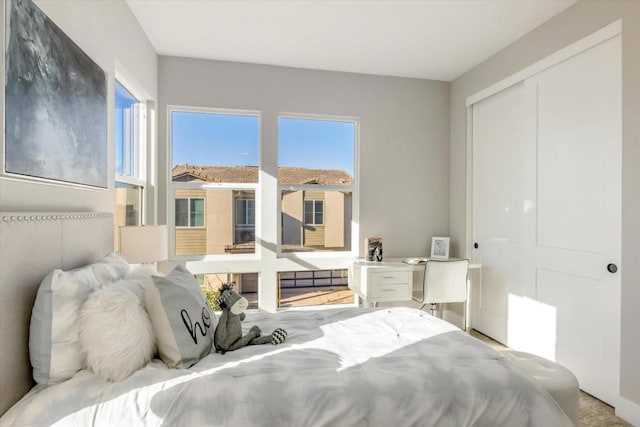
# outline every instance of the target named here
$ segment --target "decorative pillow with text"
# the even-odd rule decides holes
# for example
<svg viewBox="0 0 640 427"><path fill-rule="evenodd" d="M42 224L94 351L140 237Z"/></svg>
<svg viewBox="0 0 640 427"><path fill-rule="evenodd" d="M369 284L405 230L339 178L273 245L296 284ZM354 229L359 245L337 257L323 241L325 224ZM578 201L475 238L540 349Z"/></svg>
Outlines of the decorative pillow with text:
<svg viewBox="0 0 640 427"><path fill-rule="evenodd" d="M145 303L152 325L158 348L159 356L169 368L189 368L211 352L216 321L215 315L208 303L198 283L194 277L185 267L178 265L175 269L165 276L154 276L149 280L145 281Z"/></svg>

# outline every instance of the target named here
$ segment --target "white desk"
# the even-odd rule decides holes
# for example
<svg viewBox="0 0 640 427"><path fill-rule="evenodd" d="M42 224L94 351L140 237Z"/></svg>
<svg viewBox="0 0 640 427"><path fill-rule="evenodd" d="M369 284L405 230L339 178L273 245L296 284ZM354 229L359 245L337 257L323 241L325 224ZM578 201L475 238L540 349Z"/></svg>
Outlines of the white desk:
<svg viewBox="0 0 640 427"><path fill-rule="evenodd" d="M366 307L371 303L401 301L408 301L412 299L413 291L413 272L424 272L424 264L412 265L402 262L403 258L392 258L381 262L356 260L349 266L349 278L348 285L351 290L362 299ZM470 264L469 269L481 268L481 264Z"/></svg>

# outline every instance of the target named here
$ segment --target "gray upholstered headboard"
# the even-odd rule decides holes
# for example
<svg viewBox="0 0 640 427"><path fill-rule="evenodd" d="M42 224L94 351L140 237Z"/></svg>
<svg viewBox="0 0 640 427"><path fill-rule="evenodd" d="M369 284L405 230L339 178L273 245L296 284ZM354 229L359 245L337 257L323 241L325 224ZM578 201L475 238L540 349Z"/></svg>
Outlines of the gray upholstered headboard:
<svg viewBox="0 0 640 427"><path fill-rule="evenodd" d="M48 273L57 268L68 270L97 260L113 251L114 237L114 221L112 213L75 212L0 212L0 348L2 352L0 359L0 417L34 385L28 351L29 327L31 311L40 282Z"/></svg>

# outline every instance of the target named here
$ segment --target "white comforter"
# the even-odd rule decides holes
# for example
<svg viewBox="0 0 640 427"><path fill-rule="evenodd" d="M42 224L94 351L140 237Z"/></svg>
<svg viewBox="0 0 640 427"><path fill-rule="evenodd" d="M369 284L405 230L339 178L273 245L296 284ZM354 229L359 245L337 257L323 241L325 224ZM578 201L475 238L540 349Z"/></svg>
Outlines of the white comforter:
<svg viewBox="0 0 640 427"><path fill-rule="evenodd" d="M315 311L289 311L276 314L248 314L244 329L256 324L266 333L279 326L290 332L285 344L252 346L222 355L213 353L188 370L167 369L162 362L155 360L123 382L110 384L86 370L66 382L46 388L36 387L0 420L0 426L13 425L135 426L140 425L194 426L209 425L236 426L507 426L571 426L571 422L548 394L497 352L454 327L421 311L405 308L369 310L352 308Z"/></svg>

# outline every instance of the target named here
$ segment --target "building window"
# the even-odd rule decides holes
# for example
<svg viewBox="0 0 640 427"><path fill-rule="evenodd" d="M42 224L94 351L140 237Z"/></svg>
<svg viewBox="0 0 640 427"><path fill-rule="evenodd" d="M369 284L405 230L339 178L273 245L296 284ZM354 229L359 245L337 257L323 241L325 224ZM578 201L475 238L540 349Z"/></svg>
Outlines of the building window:
<svg viewBox="0 0 640 427"><path fill-rule="evenodd" d="M259 181L259 158L260 118L257 113L242 113L220 110L191 109L174 107L170 111L171 163L171 181L172 193L175 200L173 240L174 254L178 256L233 255L255 253L255 245L257 206L255 202Z"/></svg>
<svg viewBox="0 0 640 427"><path fill-rule="evenodd" d="M204 227L205 221L205 202L204 198L175 198L175 223L176 227Z"/></svg>
<svg viewBox="0 0 640 427"><path fill-rule="evenodd" d="M236 226L255 226L255 200L247 198L236 198Z"/></svg>
<svg viewBox="0 0 640 427"><path fill-rule="evenodd" d="M279 117L278 182L280 193L280 239L279 252L351 251L353 238L352 231L352 202L354 193L356 126L356 122L352 120L327 120L319 118L295 117Z"/></svg>
<svg viewBox="0 0 640 427"><path fill-rule="evenodd" d="M145 190L146 184L146 119L145 104L120 82L116 80L114 84L115 91L114 96L115 102L114 125L115 155L115 249L119 249L119 239L118 227L125 226L135 226L143 224Z"/></svg>
<svg viewBox="0 0 640 427"><path fill-rule="evenodd" d="M324 200L304 200L304 216L306 225L324 225Z"/></svg>

